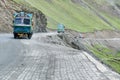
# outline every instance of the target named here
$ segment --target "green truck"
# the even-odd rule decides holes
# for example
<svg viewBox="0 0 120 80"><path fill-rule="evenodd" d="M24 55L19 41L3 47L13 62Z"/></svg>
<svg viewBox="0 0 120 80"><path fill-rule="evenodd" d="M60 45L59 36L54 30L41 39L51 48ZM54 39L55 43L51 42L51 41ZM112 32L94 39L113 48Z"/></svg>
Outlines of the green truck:
<svg viewBox="0 0 120 80"><path fill-rule="evenodd" d="M33 25L32 20L32 14L31 13L19 12L20 13L16 13L14 14L13 27L13 32L15 40L17 38L26 38L27 36L28 39L32 39L31 38L33 34L33 27L32 23Z"/></svg>
<svg viewBox="0 0 120 80"><path fill-rule="evenodd" d="M65 26L62 24L58 24L57 28L57 32L60 33L64 33L65 29Z"/></svg>

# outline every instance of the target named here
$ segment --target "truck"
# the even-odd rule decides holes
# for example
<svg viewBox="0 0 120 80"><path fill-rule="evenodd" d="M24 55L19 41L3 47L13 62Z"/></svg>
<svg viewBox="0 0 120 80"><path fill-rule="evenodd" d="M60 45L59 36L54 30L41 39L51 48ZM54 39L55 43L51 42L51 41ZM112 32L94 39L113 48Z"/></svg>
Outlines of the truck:
<svg viewBox="0 0 120 80"><path fill-rule="evenodd" d="M23 12L19 12L14 14L13 27L13 32L15 40L17 38L26 38L31 39L31 38L33 34L33 26L32 19L33 15L30 13Z"/></svg>
<svg viewBox="0 0 120 80"><path fill-rule="evenodd" d="M57 27L57 32L60 33L64 33L65 29L64 30L65 26L62 24L58 24Z"/></svg>

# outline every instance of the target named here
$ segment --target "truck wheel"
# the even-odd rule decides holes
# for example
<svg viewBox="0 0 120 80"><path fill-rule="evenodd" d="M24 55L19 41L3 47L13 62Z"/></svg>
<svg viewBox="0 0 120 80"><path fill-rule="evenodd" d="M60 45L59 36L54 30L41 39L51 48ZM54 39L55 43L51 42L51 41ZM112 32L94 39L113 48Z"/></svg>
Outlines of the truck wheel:
<svg viewBox="0 0 120 80"><path fill-rule="evenodd" d="M14 37L16 40L17 36L17 33L14 33Z"/></svg>
<svg viewBox="0 0 120 80"><path fill-rule="evenodd" d="M60 33L60 31L57 31L57 33Z"/></svg>
<svg viewBox="0 0 120 80"><path fill-rule="evenodd" d="M28 34L28 39L31 39L32 35L33 34Z"/></svg>

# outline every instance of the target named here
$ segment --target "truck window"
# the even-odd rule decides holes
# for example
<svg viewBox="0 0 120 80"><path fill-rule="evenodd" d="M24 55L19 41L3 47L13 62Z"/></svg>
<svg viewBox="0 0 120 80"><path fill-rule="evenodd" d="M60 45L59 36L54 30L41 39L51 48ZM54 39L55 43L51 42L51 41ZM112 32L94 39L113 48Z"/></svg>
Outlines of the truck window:
<svg viewBox="0 0 120 80"><path fill-rule="evenodd" d="M24 19L24 24L29 25L30 25L30 19Z"/></svg>
<svg viewBox="0 0 120 80"><path fill-rule="evenodd" d="M16 24L22 24L22 19L20 18L16 18L14 22Z"/></svg>

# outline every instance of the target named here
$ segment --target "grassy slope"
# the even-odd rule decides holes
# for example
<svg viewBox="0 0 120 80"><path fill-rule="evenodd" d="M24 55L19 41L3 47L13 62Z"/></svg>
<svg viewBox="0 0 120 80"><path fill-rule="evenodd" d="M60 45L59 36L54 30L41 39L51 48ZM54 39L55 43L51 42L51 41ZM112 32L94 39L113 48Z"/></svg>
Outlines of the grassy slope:
<svg viewBox="0 0 120 80"><path fill-rule="evenodd" d="M91 11L90 10L79 5L73 3L69 0L52 0L52 2L48 2L44 0L26 0L28 3L40 10L47 16L48 20L48 27L51 28L55 29L58 23L63 23L66 27L67 28L75 30L82 32L92 31L98 29L96 30L107 29L112 29L109 25L102 20ZM119 22L115 17L115 20L117 20L117 22L113 22L115 21L109 18L111 22L116 24L117 26L119 23ZM101 1L99 2L97 2L101 4L103 2ZM14 0L17 1L23 1L21 0ZM98 0L94 0L96 1Z"/></svg>
<svg viewBox="0 0 120 80"><path fill-rule="evenodd" d="M97 10L97 7L96 10L98 12L112 24L115 28L120 29L120 19L119 18L114 16L115 15L110 15L110 14L103 11L102 12ZM110 7L108 8L115 8L112 6L116 4L116 3L120 5L120 1L118 0L94 0L92 1L99 5L103 6L106 8L106 4L108 6ZM91 5L92 5L94 4L89 1L91 0L84 0L87 2ZM113 13L114 13L114 12L113 11ZM104 5L105 5L105 6L104 6Z"/></svg>
<svg viewBox="0 0 120 80"><path fill-rule="evenodd" d="M93 52L96 57L99 57L99 58L104 63L110 66L112 69L115 70L116 72L120 73L120 58L119 57L120 57L120 52L115 53L110 49L107 47L99 44L99 45L97 44L97 45L94 45L94 47L91 47L89 48L93 54ZM114 54L113 53L114 53Z"/></svg>

